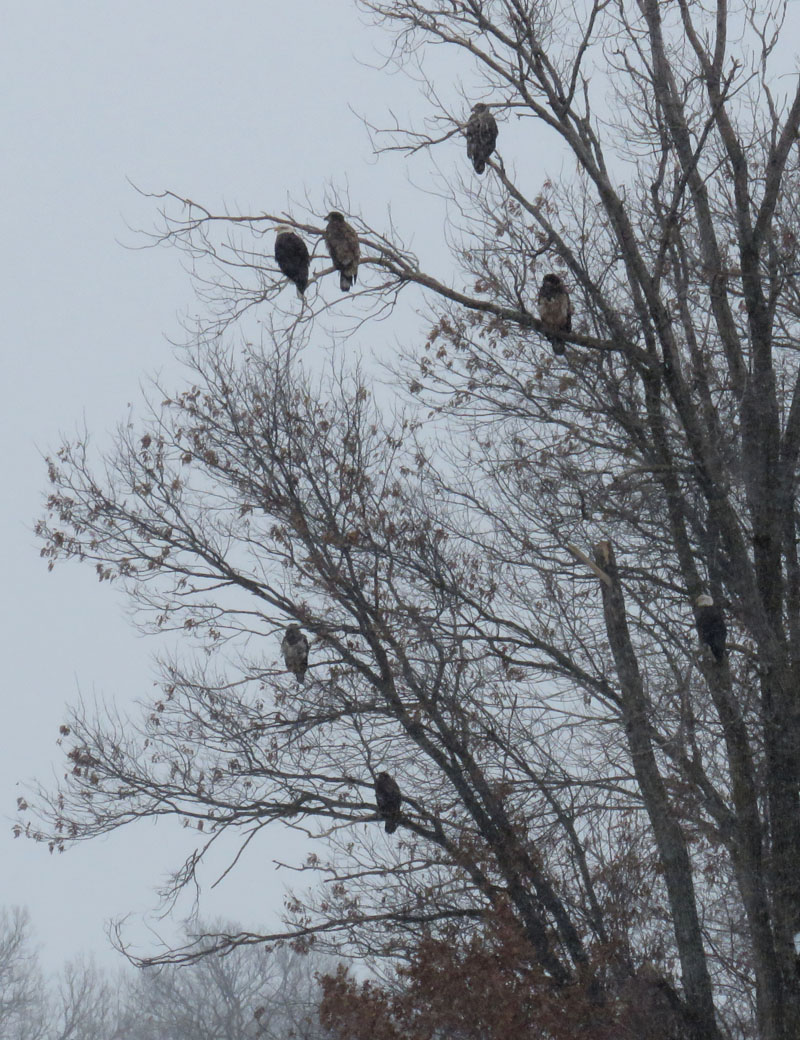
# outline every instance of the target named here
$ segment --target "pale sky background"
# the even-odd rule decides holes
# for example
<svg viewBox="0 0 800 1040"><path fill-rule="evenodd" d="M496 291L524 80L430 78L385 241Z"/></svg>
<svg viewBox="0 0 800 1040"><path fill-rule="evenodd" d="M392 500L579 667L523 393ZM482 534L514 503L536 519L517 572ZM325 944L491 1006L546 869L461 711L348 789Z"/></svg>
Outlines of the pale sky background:
<svg viewBox="0 0 800 1040"><path fill-rule="evenodd" d="M135 5L106 0L5 4L0 40L1 242L0 300L4 402L0 415L1 536L5 559L0 626L4 666L4 715L0 784L0 905L27 904L48 968L84 950L113 965L104 922L128 913L140 917L156 905L155 886L189 852L191 836L174 821L130 826L110 837L51 856L45 847L11 836L18 781L56 776L64 769L56 741L65 703L83 697L114 697L121 707L152 695L154 644L129 626L121 594L77 564L63 564L49 574L32 531L47 486L41 454L84 422L101 447L155 372L168 384L181 378L166 337L180 336L179 315L198 311L179 253L167 249L135 251L122 247L137 242L128 227L153 227L156 204L135 194L128 180L149 191L170 189L210 205L242 211L281 210L289 193L321 202L328 182L347 187L364 216L385 227L387 208L430 272L448 277L441 240L442 203L408 184L433 184L429 159L388 156L375 163L366 131L348 105L379 123L390 108L401 118L425 108L413 81L374 68L389 39L363 24L351 0L241 0L228 4L203 0L141 0ZM214 891L202 894L202 914L235 919L248 928L277 926L287 877L270 862L293 851L279 846L265 857L263 847ZM554 141L541 139L526 126L500 125L505 164L514 160L532 194L547 175L559 176L561 160ZM371 328L369 343L378 354L420 327L410 312L425 301L406 293L405 312ZM436 154L441 170L466 166L462 140L453 139ZM153 950L155 939L140 926L132 930ZM444 87L449 90L466 67L458 63ZM449 77L446 62L436 75Z"/></svg>
<svg viewBox="0 0 800 1040"><path fill-rule="evenodd" d="M211 205L245 211L283 208L289 192L321 200L326 183L346 184L364 214L384 224L387 202L417 251L441 257L435 199L419 200L406 178L425 182L427 161L389 157L376 165L365 130L348 106L378 119L390 106L399 114L423 103L409 78L371 69L388 40L363 24L351 0L240 0L230 5L197 0L141 0L137 3L46 1L4 6L0 53L2 182L0 303L5 400L0 419L3 508L0 512L5 561L0 630L4 664L4 733L0 758L0 902L27 905L48 968L83 950L113 964L104 922L124 914L141 915L156 905L155 885L189 850L190 835L173 821L140 824L60 854L10 834L19 781L60 775L64 759L56 743L65 703L83 697L114 697L122 707L152 694L154 644L129 626L121 593L97 581L90 568L66 563L49 575L32 530L47 487L40 455L84 423L102 447L154 372L176 382L180 373L166 338L180 336L179 314L198 310L178 252L169 249L132 251L120 243L136 243L128 227L152 227L156 204L136 195L127 179L150 191L168 188ZM286 877L260 852L201 902L203 914L233 918L250 928L277 925ZM403 328L401 316L371 334L375 348L390 347ZM460 140L448 148L450 158L465 163Z"/></svg>

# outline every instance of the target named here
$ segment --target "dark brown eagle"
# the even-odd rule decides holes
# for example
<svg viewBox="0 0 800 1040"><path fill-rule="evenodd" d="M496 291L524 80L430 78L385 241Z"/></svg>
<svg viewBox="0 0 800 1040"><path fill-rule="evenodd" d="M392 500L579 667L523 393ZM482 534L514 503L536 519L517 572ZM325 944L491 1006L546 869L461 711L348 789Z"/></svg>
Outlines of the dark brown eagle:
<svg viewBox="0 0 800 1040"><path fill-rule="evenodd" d="M309 646L308 640L297 624L290 624L287 628L281 643L281 648L287 670L296 676L298 683L303 683L308 664Z"/></svg>
<svg viewBox="0 0 800 1040"><path fill-rule="evenodd" d="M554 331L569 333L571 329L572 308L569 295L560 276L551 273L544 276L537 298L538 309L540 318L543 324ZM549 336L555 354L563 355L565 351L563 340L556 336Z"/></svg>
<svg viewBox="0 0 800 1040"><path fill-rule="evenodd" d="M388 772L379 772L375 781L376 801L379 815L385 822L385 830L388 835L396 831L400 818L400 809L402 798L400 790L396 782Z"/></svg>
<svg viewBox="0 0 800 1040"><path fill-rule="evenodd" d="M360 254L359 242L356 232L345 220L342 214L333 210L327 217L327 225L324 234L324 238L335 269L340 272L340 289L344 292L349 291L352 285L356 281Z"/></svg>
<svg viewBox="0 0 800 1040"><path fill-rule="evenodd" d="M495 120L487 105L482 103L477 103L473 108L466 126L467 156L472 162L475 170L480 176L484 171L487 160L494 151L498 133L498 128Z"/></svg>
<svg viewBox="0 0 800 1040"><path fill-rule="evenodd" d="M725 653L727 629L722 611L713 601L709 595L704 594L697 597L695 601L695 613L696 627L702 643L709 647L717 661L721 662Z"/></svg>
<svg viewBox="0 0 800 1040"><path fill-rule="evenodd" d="M288 227L280 226L277 230L274 251L274 256L280 270L297 288L298 295L302 297L309 282L309 272L310 258L308 249L300 236Z"/></svg>

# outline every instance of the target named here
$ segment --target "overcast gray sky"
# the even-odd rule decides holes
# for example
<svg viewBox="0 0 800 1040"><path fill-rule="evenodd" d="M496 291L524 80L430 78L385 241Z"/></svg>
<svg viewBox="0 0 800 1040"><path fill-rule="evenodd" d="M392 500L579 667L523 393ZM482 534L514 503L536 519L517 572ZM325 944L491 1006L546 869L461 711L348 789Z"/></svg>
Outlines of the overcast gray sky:
<svg viewBox="0 0 800 1040"><path fill-rule="evenodd" d="M2 91L2 277L0 281L5 399L2 411L2 544L6 550L2 602L5 725L0 770L0 807L11 818L22 780L55 776L64 766L56 741L65 703L82 697L114 697L122 707L152 694L154 647L128 624L119 592L97 582L90 569L64 564L49 575L31 530L47 486L40 454L84 422L101 446L139 398L141 384L156 372L168 383L180 379L166 336L180 336L179 315L198 310L176 251L124 249L137 241L127 227L154 225L156 204L135 194L128 180L151 192L168 188L213 206L243 211L280 210L290 193L321 201L326 184L346 185L363 214L384 225L387 206L419 254L442 261L440 222L430 218L440 203L411 189L407 176L423 184L431 169L426 158L387 157L376 166L366 133L349 106L377 118L391 108L401 116L420 100L411 80L372 68L388 40L362 24L351 0L241 0L233 5L196 0L142 0L138 3L47 1L6 6L0 52ZM190 836L175 824L128 827L111 838L52 856L41 846L11 837L11 820L0 828L2 903L28 905L49 966L81 950L106 953L104 921L130 912L139 916L155 905L154 886L190 849ZM238 873L202 899L203 913L237 919L250 928L273 923L281 907L284 876L252 855ZM521 157L534 181L544 177L540 150L533 141ZM376 350L403 332L400 316L371 335ZM447 144L438 160L464 162L462 141Z"/></svg>
<svg viewBox="0 0 800 1040"><path fill-rule="evenodd" d="M0 415L4 504L0 518L5 559L2 608L4 734L0 759L0 805L7 822L0 827L2 902L28 905L49 966L82 949L104 953L104 920L127 913L141 914L156 904L152 888L191 846L178 825L129 827L111 838L50 857L45 847L10 837L19 779L51 777L64 767L56 741L65 703L83 697L112 696L123 706L152 693L154 647L129 626L120 594L97 582L90 570L67 564L48 574L31 530L46 489L40 454L84 422L102 446L154 371L168 382L180 375L165 336L179 336L179 313L197 310L177 252L167 250L130 251L120 244L136 241L127 226L150 227L155 221L155 204L136 196L127 179L148 190L168 188L210 204L244 210L281 209L289 193L320 198L326 182L346 183L366 214L373 205L382 220L387 201L412 198L400 158L374 166L364 129L348 107L376 113L417 92L407 80L365 67L384 40L364 28L350 0L242 0L232 5L193 0L140 3L48 1L6 6L0 52L2 91L2 276L0 282L5 400ZM250 927L268 923L280 910L284 877L270 863L251 863L202 902L205 913L237 918Z"/></svg>

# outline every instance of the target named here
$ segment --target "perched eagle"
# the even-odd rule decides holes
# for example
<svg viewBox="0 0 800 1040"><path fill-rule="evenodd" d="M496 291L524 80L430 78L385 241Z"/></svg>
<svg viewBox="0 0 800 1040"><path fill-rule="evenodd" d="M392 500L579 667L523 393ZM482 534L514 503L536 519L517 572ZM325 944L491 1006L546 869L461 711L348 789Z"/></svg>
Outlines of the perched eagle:
<svg viewBox="0 0 800 1040"><path fill-rule="evenodd" d="M275 259L281 272L296 286L298 295L302 297L309 282L309 270L310 258L308 250L301 237L288 227L280 226L277 230L274 252Z"/></svg>
<svg viewBox="0 0 800 1040"><path fill-rule="evenodd" d="M695 608L696 627L702 643L708 646L718 662L722 661L725 653L727 630L722 611L713 601L710 596L704 594L697 597L695 601Z"/></svg>
<svg viewBox="0 0 800 1040"><path fill-rule="evenodd" d="M537 299L540 320L547 326L555 331L571 332L571 325L572 309L569 295L560 276L551 273L544 276ZM561 337L549 337L555 354L562 355L566 352Z"/></svg>
<svg viewBox="0 0 800 1040"><path fill-rule="evenodd" d="M290 624L287 628L281 643L281 648L287 670L291 672L296 676L298 683L303 683L308 664L309 644L306 636L302 633L299 624Z"/></svg>
<svg viewBox="0 0 800 1040"><path fill-rule="evenodd" d="M395 832L399 823L402 798L400 790L396 782L388 772L379 772L375 781L375 790L377 807L380 817L385 821L385 830L388 835Z"/></svg>
<svg viewBox="0 0 800 1040"><path fill-rule="evenodd" d="M335 269L340 272L340 288L343 292L348 291L356 280L360 255L359 241L356 232L345 220L342 214L333 210L327 217L327 225L324 234L324 238Z"/></svg>
<svg viewBox="0 0 800 1040"><path fill-rule="evenodd" d="M485 169L486 161L494 151L498 133L498 128L496 122L487 105L478 102L473 108L466 126L467 154L472 163L477 174L482 174Z"/></svg>

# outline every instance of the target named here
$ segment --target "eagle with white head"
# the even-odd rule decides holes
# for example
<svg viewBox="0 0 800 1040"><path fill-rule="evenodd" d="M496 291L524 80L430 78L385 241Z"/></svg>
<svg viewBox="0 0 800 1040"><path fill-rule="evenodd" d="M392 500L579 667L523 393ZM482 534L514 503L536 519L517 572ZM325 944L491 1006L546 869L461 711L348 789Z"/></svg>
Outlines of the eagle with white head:
<svg viewBox="0 0 800 1040"><path fill-rule="evenodd" d="M722 611L708 594L702 594L695 599L695 611L696 627L702 643L708 646L717 662L721 662L725 654L727 630Z"/></svg>
<svg viewBox="0 0 800 1040"><path fill-rule="evenodd" d="M302 298L309 282L309 273L310 257L308 249L301 237L292 228L282 225L277 228L274 250L275 259L280 270L288 280L295 285L299 296Z"/></svg>

